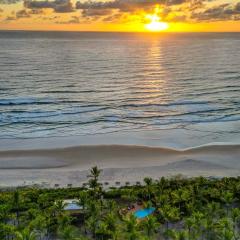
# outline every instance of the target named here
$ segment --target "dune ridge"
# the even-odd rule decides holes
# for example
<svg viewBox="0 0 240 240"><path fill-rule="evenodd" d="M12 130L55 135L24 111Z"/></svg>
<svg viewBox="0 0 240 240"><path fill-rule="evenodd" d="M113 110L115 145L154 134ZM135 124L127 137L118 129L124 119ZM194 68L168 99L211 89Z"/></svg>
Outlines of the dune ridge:
<svg viewBox="0 0 240 240"><path fill-rule="evenodd" d="M13 165L13 162L17 164L17 162L26 162L27 164L38 165L42 165L46 164L46 167L54 167L54 161L57 168L60 162L67 166L76 165L80 166L92 162L101 164L105 161L115 163L119 160L124 160L127 165L132 162L138 163L143 161L140 160L145 160L147 165L151 165L151 161L157 162L160 164L167 161L180 159L187 156L196 157L200 156L207 161L207 157L209 157L211 161L211 156L221 157L225 156L229 159L233 159L240 156L240 144L227 144L213 143L189 148L181 149L161 147L155 147L131 145L83 145L79 146L62 148L44 149L14 150L0 151L0 170L2 167L2 163ZM129 160L128 164L125 160ZM218 163L221 163L220 159Z"/></svg>
<svg viewBox="0 0 240 240"><path fill-rule="evenodd" d="M102 181L109 181L113 183L117 180L121 182L126 181L133 182L140 181L147 176L158 178L162 176L169 176L179 174L186 176L236 176L240 175L240 145L233 143L213 143L195 147L179 149L173 148L126 145L81 145L72 147L58 148L19 150L12 150L0 151L0 186L17 186L26 184L26 182L32 184L45 182L48 187L57 184L64 186L68 184L72 184L76 186L86 181L86 173L92 166L96 165L103 170Z"/></svg>

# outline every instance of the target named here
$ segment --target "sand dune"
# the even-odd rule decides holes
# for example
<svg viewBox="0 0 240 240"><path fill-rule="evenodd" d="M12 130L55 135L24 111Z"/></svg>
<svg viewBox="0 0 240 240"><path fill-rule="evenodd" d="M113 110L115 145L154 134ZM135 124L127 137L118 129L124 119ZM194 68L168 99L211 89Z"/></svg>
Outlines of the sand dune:
<svg viewBox="0 0 240 240"><path fill-rule="evenodd" d="M82 146L63 148L32 150L0 151L0 169L14 169L19 168L23 169L54 168L78 168L84 171L95 164L96 164L104 168L117 167L136 167L164 165L171 162L178 161L191 158L191 159L200 160L206 163L213 163L227 167L240 168L240 145L205 145L197 147L184 149L179 150L179 149L168 148L125 145L106 145L86 146Z"/></svg>
<svg viewBox="0 0 240 240"><path fill-rule="evenodd" d="M23 181L42 182L40 181L55 182L58 178L61 184L73 183L76 181L79 183L86 181L86 171L94 165L97 165L105 171L102 180L110 180L112 181L124 179L124 181L135 181L140 180L145 176L157 177L178 174L180 173L188 176L197 175L210 175L235 176L240 173L240 146L232 144L225 145L213 144L185 149L180 149L125 145L98 145L82 146L63 148L32 150L18 150L0 151L0 182L4 185L16 185ZM57 176L60 172L61 177Z"/></svg>

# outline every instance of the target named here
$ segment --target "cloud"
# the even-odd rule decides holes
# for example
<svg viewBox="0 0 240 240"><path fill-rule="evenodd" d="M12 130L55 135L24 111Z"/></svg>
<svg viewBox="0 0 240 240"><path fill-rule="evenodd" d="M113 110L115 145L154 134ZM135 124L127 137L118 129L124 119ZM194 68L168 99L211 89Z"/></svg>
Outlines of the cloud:
<svg viewBox="0 0 240 240"><path fill-rule="evenodd" d="M119 19L119 22L125 22L133 20L135 21L136 19L126 16L125 13L130 15L139 14L140 11L142 15L143 14L152 11L158 4L161 9L160 17L164 20L165 19L170 20L169 15L172 11L171 7L176 7L183 4L188 3L194 4L197 1L199 2L200 0L141 0L113 0L102 2L104 1L96 1L92 0L86 1L82 0L76 2L76 9L82 10L82 17L88 18L90 22L101 16L105 16L102 21L111 22L111 21L115 22ZM175 20L179 19L180 21L180 16L176 16L174 15ZM142 21L143 15L138 20ZM182 19L187 17L181 16Z"/></svg>
<svg viewBox="0 0 240 240"><path fill-rule="evenodd" d="M16 19L25 18L30 18L31 16L29 12L25 9L21 10L20 10L16 12Z"/></svg>
<svg viewBox="0 0 240 240"><path fill-rule="evenodd" d="M40 9L34 9L30 10L26 9L21 9L23 10L15 11L17 12L13 11L11 13L12 15L6 17L5 20L6 21L12 21L17 20L23 18L29 18L33 15L43 15L44 13L44 11Z"/></svg>
<svg viewBox="0 0 240 240"><path fill-rule="evenodd" d="M112 12L112 10L110 9L83 9L82 14L83 17L86 17L99 16L99 17L102 16L110 15Z"/></svg>
<svg viewBox="0 0 240 240"><path fill-rule="evenodd" d="M42 9L49 8L54 10L54 12L59 13L66 13L73 12L74 10L72 4L70 0L58 0L50 1L46 0L40 1L36 1L26 0L25 2L24 0L24 5L26 8L33 9Z"/></svg>
<svg viewBox="0 0 240 240"><path fill-rule="evenodd" d="M140 11L148 12L153 10L156 5L160 5L161 11L160 16L162 20L171 21L185 21L194 19L198 19L200 21L204 21L207 19L218 19L223 17L221 10L222 7L226 7L230 4L222 4L208 9L208 4L211 2L218 4L218 0L113 0L102 2L104 1L96 1L92 0L86 1L82 0L76 2L76 9L82 10L82 17L88 17L107 16L103 19L106 21L116 20L117 15L111 15L113 11L120 13L128 13L130 14L135 12ZM232 14L226 10L225 14ZM121 18L123 16L121 14L117 17Z"/></svg>
<svg viewBox="0 0 240 240"><path fill-rule="evenodd" d="M114 9L119 10L125 12L134 10L139 9L143 9L151 7L158 5L165 5L167 6L178 5L190 0L167 0L169 1L163 0L113 0L111 1L104 2L96 1L77 1L76 4L76 9Z"/></svg>
<svg viewBox="0 0 240 240"><path fill-rule="evenodd" d="M40 15L45 14L44 10L42 9L31 9L31 11L29 13L32 15Z"/></svg>
<svg viewBox="0 0 240 240"><path fill-rule="evenodd" d="M228 3L222 4L209 8L208 8L203 11L198 12L191 15L191 18L198 21L213 21L232 20L239 20L240 16L240 2L235 4L230 4Z"/></svg>
<svg viewBox="0 0 240 240"><path fill-rule="evenodd" d="M0 0L0 4L15 4L22 1L23 0Z"/></svg>
<svg viewBox="0 0 240 240"><path fill-rule="evenodd" d="M56 13L70 13L80 9L81 15L79 16L69 16L69 20L65 21L58 20L51 18L50 21L60 24L68 24L89 23L101 19L101 21L108 22L128 23L136 21L144 23L146 14L149 13L154 12L154 9L158 4L160 9L159 16L163 21L172 22L199 22L227 20L240 21L240 0L236 1L228 0L147 0L79 0L73 5L72 0L23 0L25 9L19 11L15 13L15 20L21 18L28 18L32 15L45 15L45 9L51 9ZM0 3L11 4L19 2L21 0L0 0ZM8 21L12 21L14 17L10 16Z"/></svg>
<svg viewBox="0 0 240 240"><path fill-rule="evenodd" d="M72 16L71 19L70 19L67 21L57 21L54 23L61 24L79 24L80 22L80 20L78 16Z"/></svg>
<svg viewBox="0 0 240 240"><path fill-rule="evenodd" d="M4 21L13 21L17 19L13 16L7 16Z"/></svg>

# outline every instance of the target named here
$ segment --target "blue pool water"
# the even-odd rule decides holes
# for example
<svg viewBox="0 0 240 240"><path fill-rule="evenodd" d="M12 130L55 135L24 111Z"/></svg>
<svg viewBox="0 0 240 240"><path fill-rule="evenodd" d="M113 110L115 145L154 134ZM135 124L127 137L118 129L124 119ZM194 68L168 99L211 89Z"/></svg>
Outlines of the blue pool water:
<svg viewBox="0 0 240 240"><path fill-rule="evenodd" d="M146 209L141 209L136 211L134 214L135 217L140 218L144 218L151 214L155 211L155 208L144 208Z"/></svg>

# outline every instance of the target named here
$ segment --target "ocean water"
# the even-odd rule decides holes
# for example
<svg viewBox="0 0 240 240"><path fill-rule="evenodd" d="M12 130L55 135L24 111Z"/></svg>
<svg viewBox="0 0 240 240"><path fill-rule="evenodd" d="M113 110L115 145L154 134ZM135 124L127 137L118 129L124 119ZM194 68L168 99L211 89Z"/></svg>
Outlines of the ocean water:
<svg viewBox="0 0 240 240"><path fill-rule="evenodd" d="M240 34L236 33L180 34L149 34L119 33L68 33L58 32L54 33L40 32L0 32L0 138L27 138L86 135L128 131L134 131L188 128L201 124L204 128L213 123L230 123L232 127L228 131L235 132L240 137L239 121L240 117ZM221 127L218 127L215 134L221 133Z"/></svg>

